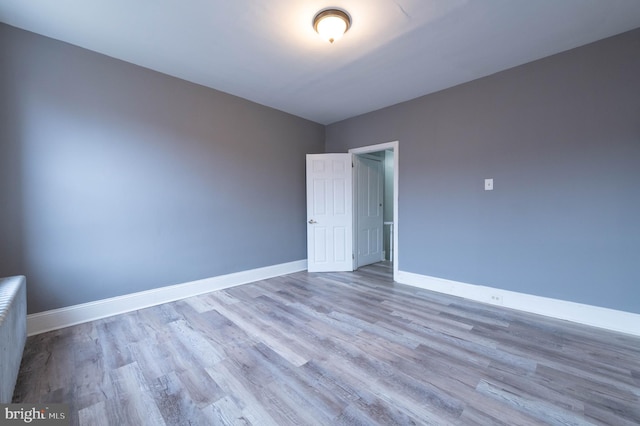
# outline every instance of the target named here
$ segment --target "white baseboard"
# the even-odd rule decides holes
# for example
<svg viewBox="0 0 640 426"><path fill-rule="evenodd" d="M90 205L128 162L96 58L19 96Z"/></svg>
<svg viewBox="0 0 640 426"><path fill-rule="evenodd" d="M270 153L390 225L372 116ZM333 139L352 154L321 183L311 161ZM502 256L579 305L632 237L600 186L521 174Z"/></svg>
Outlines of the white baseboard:
<svg viewBox="0 0 640 426"><path fill-rule="evenodd" d="M178 300L205 293L287 274L307 270L307 260L301 260L292 262L254 269L155 289L86 303L27 315L27 332L29 336L78 324L144 308Z"/></svg>
<svg viewBox="0 0 640 426"><path fill-rule="evenodd" d="M402 271L398 271L395 280L399 283L486 303L505 307L605 329L640 336L640 314L638 314L578 303L515 292L506 290L454 281Z"/></svg>

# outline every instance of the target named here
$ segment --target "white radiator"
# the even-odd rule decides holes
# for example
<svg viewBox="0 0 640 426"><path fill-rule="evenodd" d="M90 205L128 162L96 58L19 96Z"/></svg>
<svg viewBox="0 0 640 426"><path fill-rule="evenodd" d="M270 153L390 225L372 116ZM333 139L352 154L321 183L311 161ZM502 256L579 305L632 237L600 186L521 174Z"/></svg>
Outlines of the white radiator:
<svg viewBox="0 0 640 426"><path fill-rule="evenodd" d="M26 280L24 276L17 276L8 278L0 278L0 403L10 403L12 398L19 370L26 339Z"/></svg>

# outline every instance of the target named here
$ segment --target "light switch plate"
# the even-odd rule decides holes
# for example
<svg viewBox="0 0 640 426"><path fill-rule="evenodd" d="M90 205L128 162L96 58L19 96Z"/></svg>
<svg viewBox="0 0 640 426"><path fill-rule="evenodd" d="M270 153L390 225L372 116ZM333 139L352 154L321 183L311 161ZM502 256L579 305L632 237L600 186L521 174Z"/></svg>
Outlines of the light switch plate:
<svg viewBox="0 0 640 426"><path fill-rule="evenodd" d="M485 186L485 190L488 191L493 190L493 179L491 178L489 179L485 179L484 182Z"/></svg>

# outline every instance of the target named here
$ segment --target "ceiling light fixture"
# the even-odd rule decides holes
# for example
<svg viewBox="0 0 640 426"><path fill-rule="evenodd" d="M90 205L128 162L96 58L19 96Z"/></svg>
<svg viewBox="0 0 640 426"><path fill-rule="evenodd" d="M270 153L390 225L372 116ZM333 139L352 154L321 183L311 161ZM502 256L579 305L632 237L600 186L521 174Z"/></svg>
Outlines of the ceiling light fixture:
<svg viewBox="0 0 640 426"><path fill-rule="evenodd" d="M314 18L313 23L315 31L322 37L329 41L331 43L340 38L351 27L351 18L345 11L333 8L320 11Z"/></svg>

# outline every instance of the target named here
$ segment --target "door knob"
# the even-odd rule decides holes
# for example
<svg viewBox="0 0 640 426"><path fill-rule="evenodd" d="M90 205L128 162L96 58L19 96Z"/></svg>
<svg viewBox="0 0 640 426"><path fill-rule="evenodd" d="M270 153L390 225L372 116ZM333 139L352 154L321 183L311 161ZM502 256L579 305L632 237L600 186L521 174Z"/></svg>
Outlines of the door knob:
<svg viewBox="0 0 640 426"><path fill-rule="evenodd" d="M311 219L307 222L310 224L316 224L317 222L315 220Z"/></svg>

